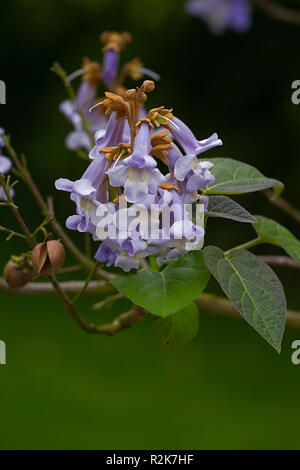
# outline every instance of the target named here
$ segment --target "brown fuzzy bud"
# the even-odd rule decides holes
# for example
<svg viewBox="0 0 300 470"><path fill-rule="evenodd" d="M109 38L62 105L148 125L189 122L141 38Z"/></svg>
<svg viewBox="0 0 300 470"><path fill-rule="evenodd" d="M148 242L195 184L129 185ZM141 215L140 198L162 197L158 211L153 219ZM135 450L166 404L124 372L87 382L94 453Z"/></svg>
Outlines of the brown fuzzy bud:
<svg viewBox="0 0 300 470"><path fill-rule="evenodd" d="M130 89L126 91L124 95L124 98L128 100L135 100L137 96L137 91L134 89Z"/></svg>
<svg viewBox="0 0 300 470"><path fill-rule="evenodd" d="M3 275L8 285L12 288L20 288L26 285L30 281L33 276L33 271L30 267L22 266L14 261L10 259L7 263L4 268Z"/></svg>
<svg viewBox="0 0 300 470"><path fill-rule="evenodd" d="M151 92L155 89L155 85L154 81L149 80L145 80L143 83L141 88L142 90L143 91L147 93Z"/></svg>
<svg viewBox="0 0 300 470"><path fill-rule="evenodd" d="M60 241L54 240L50 240L43 243L36 245L32 252L32 264L37 274L42 275L46 274L52 269L56 271L61 268L64 262L65 258L65 251L63 246Z"/></svg>

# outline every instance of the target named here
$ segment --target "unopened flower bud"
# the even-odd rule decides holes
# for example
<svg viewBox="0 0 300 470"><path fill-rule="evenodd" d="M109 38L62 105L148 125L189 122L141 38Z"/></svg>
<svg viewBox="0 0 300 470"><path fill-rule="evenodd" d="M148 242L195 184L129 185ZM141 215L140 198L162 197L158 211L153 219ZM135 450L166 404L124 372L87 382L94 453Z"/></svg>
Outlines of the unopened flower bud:
<svg viewBox="0 0 300 470"><path fill-rule="evenodd" d="M128 100L135 100L135 99L137 95L137 91L134 89L130 89L126 91L124 95L124 98Z"/></svg>
<svg viewBox="0 0 300 470"><path fill-rule="evenodd" d="M20 288L26 285L30 281L33 276L33 269L28 266L23 266L12 260L7 262L4 268L3 274L4 278L9 286L13 288Z"/></svg>
<svg viewBox="0 0 300 470"><path fill-rule="evenodd" d="M155 88L155 83L153 81L149 80L145 80L142 85L141 89L145 92L147 93L152 92Z"/></svg>
<svg viewBox="0 0 300 470"><path fill-rule="evenodd" d="M36 245L32 252L32 264L37 274L42 275L46 274L52 269L56 271L61 268L64 262L65 258L65 251L63 246L60 241L54 240L50 240L43 243Z"/></svg>

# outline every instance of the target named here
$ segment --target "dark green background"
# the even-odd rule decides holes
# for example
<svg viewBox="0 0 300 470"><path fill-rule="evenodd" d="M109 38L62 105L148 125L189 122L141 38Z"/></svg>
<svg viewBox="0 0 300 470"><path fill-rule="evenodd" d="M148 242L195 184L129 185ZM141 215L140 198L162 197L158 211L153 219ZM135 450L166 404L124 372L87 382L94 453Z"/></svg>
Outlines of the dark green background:
<svg viewBox="0 0 300 470"><path fill-rule="evenodd" d="M72 448L125 449L174 448L225 449L300 448L299 420L300 367L291 364L291 342L300 337L300 331L286 331L280 356L243 322L200 314L200 334L191 344L176 350L163 349L154 342L151 319L112 338L86 335L69 319L59 301L53 298L22 299L1 294L0 338L7 342L7 366L0 366L0 449ZM59 60L70 73L80 66L82 57L100 58L99 33L106 29L129 30L135 39L122 56L123 61L139 56L147 66L160 73L162 79L149 101L150 106L163 105L174 108L174 113L190 125L200 139L217 130L224 142L224 147L211 152L210 156L233 157L257 166L267 175L282 180L286 185L285 197L299 207L300 134L300 108L291 104L291 82L300 78L299 28L274 22L260 14L255 14L253 28L247 35L211 36L200 21L184 14L182 1L167 0L131 1L96 0L0 1L1 79L7 83L7 105L0 107L0 124L12 135L14 146L26 154L33 173L45 194L54 193L53 182L58 177L78 178L85 165L64 148L64 139L70 127L58 110L58 104L65 96L62 86L49 69L53 61ZM216 220L208 224L207 242L227 248L253 237L252 227ZM299 237L299 228L259 194L237 198L253 212L277 218ZM299 274L278 270L287 293L289 308L299 309ZM16 189L16 199L32 227L40 218L28 193L20 185ZM63 221L74 208L64 194L56 194L56 213ZM0 250L2 267L11 253L25 249L22 245L5 244L2 236ZM112 310L87 316L97 322L111 318L127 306L119 302ZM0 224L14 225L5 209L1 209ZM81 302L83 312L88 312L92 298ZM280 253L277 249L262 247L255 252ZM208 290L213 291L217 288L212 281ZM74 237L82 245L81 236Z"/></svg>

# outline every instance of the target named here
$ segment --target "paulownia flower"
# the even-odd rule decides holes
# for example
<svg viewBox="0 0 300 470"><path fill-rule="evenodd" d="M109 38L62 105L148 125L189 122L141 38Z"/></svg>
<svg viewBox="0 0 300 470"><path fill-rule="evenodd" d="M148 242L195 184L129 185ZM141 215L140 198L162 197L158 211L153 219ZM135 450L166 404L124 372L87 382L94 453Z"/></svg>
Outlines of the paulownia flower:
<svg viewBox="0 0 300 470"><path fill-rule="evenodd" d="M2 155L2 148L5 147L4 137L5 133L4 129L0 127L0 173L5 174L6 174L11 170L12 164L11 160L8 158ZM5 200L7 199L4 191L2 187L0 187L0 200ZM14 191L12 188L10 192L11 192L12 197L14 195Z"/></svg>
<svg viewBox="0 0 300 470"><path fill-rule="evenodd" d="M150 132L148 121L142 121L134 142L133 153L118 164L114 166L107 171L110 183L113 187L124 187L124 193L128 202L135 203L141 202L146 198L149 193L154 195L158 186L163 179L163 176L157 168L157 163L153 157L149 154L151 149Z"/></svg>
<svg viewBox="0 0 300 470"><path fill-rule="evenodd" d="M158 262L168 262L193 249L200 249L204 241L204 228L203 219L193 220L191 212L185 205L200 202L205 211L208 200L197 191L214 181L211 162L198 160L197 155L222 144L216 133L206 140L198 140L190 129L169 110L162 106L151 109L147 115L144 106L148 93L154 89L154 83L146 80L140 88L128 90L121 95L107 92L103 105L110 116L104 135L96 139L96 144L89 154L92 162L79 180L73 181L63 178L56 181L56 188L69 192L76 205L76 213L68 218L66 223L68 228L92 234L94 240L101 243L94 258L110 266L120 267L126 272L143 266L143 259L153 254L158 255ZM165 223L165 215L169 213L168 223Z"/></svg>
<svg viewBox="0 0 300 470"><path fill-rule="evenodd" d="M191 15L201 17L208 25L210 30L215 34L221 34L227 29L240 33L248 31L251 25L251 7L248 0L188 0L185 6L186 11Z"/></svg>

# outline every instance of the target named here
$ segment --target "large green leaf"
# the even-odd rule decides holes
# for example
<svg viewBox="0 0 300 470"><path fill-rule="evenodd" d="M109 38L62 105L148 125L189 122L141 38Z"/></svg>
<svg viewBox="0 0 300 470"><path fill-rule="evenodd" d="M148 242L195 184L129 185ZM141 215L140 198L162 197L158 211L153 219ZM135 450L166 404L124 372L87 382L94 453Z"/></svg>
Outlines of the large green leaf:
<svg viewBox="0 0 300 470"><path fill-rule="evenodd" d="M230 198L229 197L220 195L221 196L210 196L209 199L207 210L205 213L206 216L219 217L231 219L240 222L244 222L251 223L255 222L255 218L246 210L241 206Z"/></svg>
<svg viewBox="0 0 300 470"><path fill-rule="evenodd" d="M207 268L201 251L192 251L173 262L160 272L156 272L148 268L143 269L136 274L132 276L121 277L112 281L113 285L125 296L131 300L136 304L143 307L148 311L157 316L166 317L182 309L187 305L204 290L209 280L210 274Z"/></svg>
<svg viewBox="0 0 300 470"><path fill-rule="evenodd" d="M213 246L209 246L204 249L204 254L205 260L212 274L220 284L227 297L231 300L237 309L250 325L270 344L280 353L282 337L284 330L286 310L286 301L284 292L281 284L275 273L262 261L253 254L244 250L234 250L227 255L220 249Z"/></svg>
<svg viewBox="0 0 300 470"><path fill-rule="evenodd" d="M269 243L279 246L285 250L289 256L295 259L300 263L300 241L286 228L275 221L271 219L260 216L255 216L256 221L253 225L257 233L262 240Z"/></svg>
<svg viewBox="0 0 300 470"><path fill-rule="evenodd" d="M274 193L278 196L282 191L284 187L280 181L273 179L267 178L259 171L255 168L242 162L228 158L213 158L208 160L214 164L214 166L211 171L215 177L215 182L207 186L204 190L204 194L240 194L258 191L268 188L274 188Z"/></svg>
<svg viewBox="0 0 300 470"><path fill-rule="evenodd" d="M154 327L156 340L161 344L165 346L181 346L192 340L197 334L199 326L199 314L198 309L195 304L192 303L180 311L165 318L159 318L155 319Z"/></svg>

